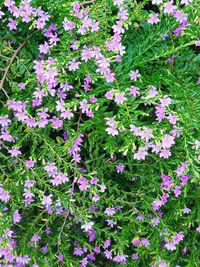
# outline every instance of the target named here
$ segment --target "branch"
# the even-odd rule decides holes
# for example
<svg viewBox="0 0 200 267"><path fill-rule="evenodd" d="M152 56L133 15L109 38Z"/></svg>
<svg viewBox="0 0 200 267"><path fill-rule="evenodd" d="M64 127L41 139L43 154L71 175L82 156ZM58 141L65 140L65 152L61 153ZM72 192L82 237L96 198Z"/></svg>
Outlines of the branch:
<svg viewBox="0 0 200 267"><path fill-rule="evenodd" d="M13 55L10 59L10 61L7 67L6 68L3 76L0 83L0 88L5 94L8 99L9 97L3 87L4 83L10 68L11 68L13 62L19 52L23 47L25 45L26 41L23 41L25 42L20 43L19 47L15 50Z"/></svg>
<svg viewBox="0 0 200 267"><path fill-rule="evenodd" d="M26 44L27 40L31 38L33 34L37 33L40 30L36 30L36 31L29 35L27 37L24 42L20 43L18 48L15 50L13 55L10 59L10 61L8 65L5 69L4 75L3 76L0 82L0 90L2 90L8 99L9 97L7 93L3 87L4 83L10 68L11 68L13 62L19 52L24 46Z"/></svg>

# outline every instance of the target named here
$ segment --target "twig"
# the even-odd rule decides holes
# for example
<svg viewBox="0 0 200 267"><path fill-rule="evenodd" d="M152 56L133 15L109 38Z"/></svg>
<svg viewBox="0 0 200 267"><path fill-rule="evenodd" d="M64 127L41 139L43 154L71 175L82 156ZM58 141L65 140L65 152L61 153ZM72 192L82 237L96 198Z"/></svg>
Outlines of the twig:
<svg viewBox="0 0 200 267"><path fill-rule="evenodd" d="M9 97L7 93L3 87L0 87L0 88L4 93L9 100Z"/></svg>
<svg viewBox="0 0 200 267"><path fill-rule="evenodd" d="M89 4L94 4L95 2L95 0L90 0L92 1L85 1L79 4L82 6Z"/></svg>
<svg viewBox="0 0 200 267"><path fill-rule="evenodd" d="M78 131L82 118L82 112L80 112L79 118L77 124L77 129Z"/></svg>

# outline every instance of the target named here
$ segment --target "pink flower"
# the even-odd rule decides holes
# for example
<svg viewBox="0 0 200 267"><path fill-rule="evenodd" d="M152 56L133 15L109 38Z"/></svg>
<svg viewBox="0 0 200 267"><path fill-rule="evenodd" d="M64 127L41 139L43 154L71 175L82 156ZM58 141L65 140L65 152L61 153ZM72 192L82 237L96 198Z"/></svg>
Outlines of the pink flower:
<svg viewBox="0 0 200 267"><path fill-rule="evenodd" d="M123 104L127 99L125 96L125 93L116 93L115 96L115 100L114 98L115 103L119 104Z"/></svg>
<svg viewBox="0 0 200 267"><path fill-rule="evenodd" d="M68 67L70 71L74 71L78 69L79 69L79 65L82 63L78 61L74 58L73 60L68 62Z"/></svg>
<svg viewBox="0 0 200 267"><path fill-rule="evenodd" d="M116 128L112 127L108 127L107 129L106 127L106 132L111 135L113 136L117 136L119 132L118 131Z"/></svg>
<svg viewBox="0 0 200 267"><path fill-rule="evenodd" d="M25 84L21 82L21 83L18 84L19 88L24 90L25 88Z"/></svg>
<svg viewBox="0 0 200 267"><path fill-rule="evenodd" d="M164 149L168 149L169 148L173 145L175 144L174 137L168 134L166 134L162 139L162 146Z"/></svg>
<svg viewBox="0 0 200 267"><path fill-rule="evenodd" d="M47 195L49 196L44 196L42 200L42 204L45 206L51 206L52 202L52 195Z"/></svg>
<svg viewBox="0 0 200 267"><path fill-rule="evenodd" d="M134 159L141 160L141 159L144 160L146 156L147 154L148 156L148 154L145 147L140 147L138 150L138 152L134 154Z"/></svg>
<svg viewBox="0 0 200 267"><path fill-rule="evenodd" d="M17 156L22 154L20 150L18 149L20 148L16 148L12 149L8 150L8 151L11 155L13 157L17 157Z"/></svg>
<svg viewBox="0 0 200 267"><path fill-rule="evenodd" d="M39 49L40 53L44 54L48 54L50 51L49 50L49 46L47 42L46 42L43 44L39 45Z"/></svg>
<svg viewBox="0 0 200 267"><path fill-rule="evenodd" d="M175 10L173 14L173 17L176 18L177 21L181 23L185 21L187 21L187 17L188 15L181 12L182 11L176 10Z"/></svg>
<svg viewBox="0 0 200 267"><path fill-rule="evenodd" d="M161 158L167 159L168 158L171 156L171 153L169 149L163 149L159 152L161 153L159 154Z"/></svg>
<svg viewBox="0 0 200 267"><path fill-rule="evenodd" d="M172 251L176 250L176 246L171 242L165 244L165 248L167 248L167 250Z"/></svg>
<svg viewBox="0 0 200 267"><path fill-rule="evenodd" d="M149 17L149 19L147 20L149 24L156 24L161 21L160 20L158 17L158 14L150 14Z"/></svg>
<svg viewBox="0 0 200 267"><path fill-rule="evenodd" d="M65 17L62 23L65 31L72 31L75 27L75 23L71 21L70 21Z"/></svg>
<svg viewBox="0 0 200 267"><path fill-rule="evenodd" d="M92 201L95 202L99 201L99 199L100 199L98 195L94 195L92 198Z"/></svg>
<svg viewBox="0 0 200 267"><path fill-rule="evenodd" d="M176 9L177 8L173 5L173 1L171 1L164 4L164 13L168 14L172 14Z"/></svg>
<svg viewBox="0 0 200 267"><path fill-rule="evenodd" d="M113 90L112 89L108 91L105 95L106 98L110 100L114 99L113 98Z"/></svg>
<svg viewBox="0 0 200 267"><path fill-rule="evenodd" d="M26 164L25 162L27 168L33 168L36 162L37 161L31 160L26 160Z"/></svg>
<svg viewBox="0 0 200 267"><path fill-rule="evenodd" d="M140 92L139 91L140 89L138 87L132 86L130 88L130 96L137 97L135 96L140 96Z"/></svg>

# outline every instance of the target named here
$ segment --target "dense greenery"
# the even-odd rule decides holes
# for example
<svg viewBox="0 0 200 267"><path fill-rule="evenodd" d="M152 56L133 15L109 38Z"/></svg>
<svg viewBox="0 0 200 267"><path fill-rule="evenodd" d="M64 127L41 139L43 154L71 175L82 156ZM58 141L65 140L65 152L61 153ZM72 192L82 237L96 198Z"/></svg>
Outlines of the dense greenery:
<svg viewBox="0 0 200 267"><path fill-rule="evenodd" d="M198 0L167 1L103 0L76 2L62 0L0 1L0 179L0 266L70 266L123 266L154 267L196 267L200 266L199 244L200 238L200 138L199 134L200 116L199 40L200 28L200 4Z"/></svg>

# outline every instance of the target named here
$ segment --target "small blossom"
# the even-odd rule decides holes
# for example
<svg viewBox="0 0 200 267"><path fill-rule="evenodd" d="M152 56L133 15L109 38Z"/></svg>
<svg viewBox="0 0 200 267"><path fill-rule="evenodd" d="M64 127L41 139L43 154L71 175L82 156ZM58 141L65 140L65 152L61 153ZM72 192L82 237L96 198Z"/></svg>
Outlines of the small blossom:
<svg viewBox="0 0 200 267"><path fill-rule="evenodd" d="M147 20L149 24L156 24L161 21L160 20L158 17L158 14L150 14L148 20Z"/></svg>
<svg viewBox="0 0 200 267"><path fill-rule="evenodd" d="M92 222L89 222L81 226L81 230L82 229L86 232L88 232L88 230L91 230L94 225L94 222L90 221Z"/></svg>
<svg viewBox="0 0 200 267"><path fill-rule="evenodd" d="M141 75L139 72L138 68L136 71L131 71L129 75L131 80L133 80L135 83Z"/></svg>

